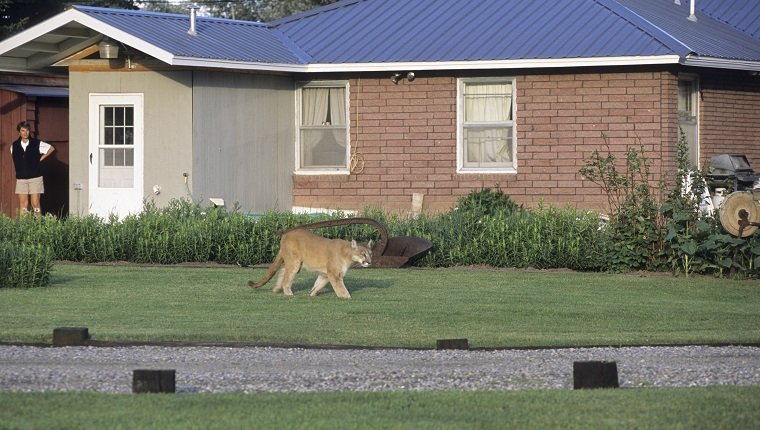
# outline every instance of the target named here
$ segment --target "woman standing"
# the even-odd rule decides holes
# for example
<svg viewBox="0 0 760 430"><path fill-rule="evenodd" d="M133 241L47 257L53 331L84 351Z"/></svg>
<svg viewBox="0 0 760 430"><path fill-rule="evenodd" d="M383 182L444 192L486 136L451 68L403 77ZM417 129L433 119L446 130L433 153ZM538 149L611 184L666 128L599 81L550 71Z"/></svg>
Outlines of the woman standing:
<svg viewBox="0 0 760 430"><path fill-rule="evenodd" d="M19 139L13 142L10 148L16 173L16 193L19 198L20 215L27 214L30 201L34 215L41 215L40 195L44 193L44 186L41 166L41 162L52 154L55 148L46 142L30 137L30 125L25 120L18 124Z"/></svg>

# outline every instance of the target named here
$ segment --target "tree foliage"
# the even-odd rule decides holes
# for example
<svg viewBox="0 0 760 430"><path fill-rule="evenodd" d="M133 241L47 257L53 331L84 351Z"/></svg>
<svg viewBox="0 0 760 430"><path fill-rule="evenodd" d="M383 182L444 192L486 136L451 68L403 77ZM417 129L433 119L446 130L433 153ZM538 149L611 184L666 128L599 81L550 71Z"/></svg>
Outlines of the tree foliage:
<svg viewBox="0 0 760 430"><path fill-rule="evenodd" d="M140 3L143 10L177 13L186 13L187 7L194 3L202 7L202 13L211 16L238 20L259 21L271 21L279 18L333 3L338 0L237 0L233 1L213 0L184 0L178 1L156 0L144 0Z"/></svg>
<svg viewBox="0 0 760 430"><path fill-rule="evenodd" d="M232 19L255 21L271 21L293 14L333 3L338 0L235 0L231 1L217 0L79 0L71 1L49 0L0 0L0 39L3 39L45 20L67 9L73 4L99 7L179 13L187 13L188 6L194 3L200 6L203 15Z"/></svg>
<svg viewBox="0 0 760 430"><path fill-rule="evenodd" d="M0 40L39 23L71 7L72 4L102 7L108 7L126 9L138 9L133 0L82 0L67 2L69 1L51 0L0 0Z"/></svg>

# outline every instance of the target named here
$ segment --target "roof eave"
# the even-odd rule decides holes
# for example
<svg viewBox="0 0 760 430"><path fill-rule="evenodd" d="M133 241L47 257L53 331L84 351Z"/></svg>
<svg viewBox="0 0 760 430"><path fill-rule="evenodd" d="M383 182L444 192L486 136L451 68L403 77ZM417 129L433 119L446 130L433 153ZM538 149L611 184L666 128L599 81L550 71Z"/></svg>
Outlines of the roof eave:
<svg viewBox="0 0 760 430"><path fill-rule="evenodd" d="M354 63L326 64L312 64L303 66L305 72L374 72L408 70L487 70L510 69L551 68L569 68L603 66L619 66L669 64L679 64L680 57L676 55L662 55L658 56L624 57L601 57L550 59L524 59L502 60L421 62Z"/></svg>
<svg viewBox="0 0 760 430"><path fill-rule="evenodd" d="M728 59L711 57L689 56L680 63L686 66L702 67L707 68L714 68L749 71L760 71L760 61L742 60Z"/></svg>
<svg viewBox="0 0 760 430"><path fill-rule="evenodd" d="M45 35L73 22L80 24L97 33L86 38L82 38L78 43L72 44L59 52L51 55L32 57L28 59L15 58L5 59L5 68L20 70L41 69L50 66L80 50L98 42L103 35L130 46L166 63L171 65L172 54L130 34L104 23L82 12L72 8L43 22L6 39L0 43L0 56L25 44L34 43L35 39Z"/></svg>
<svg viewBox="0 0 760 430"><path fill-rule="evenodd" d="M242 70L251 70L294 73L334 73L357 72L380 72L406 70L422 71L447 70L488 70L511 69L595 67L602 66L626 66L668 64L677 64L681 61L678 55L660 55L658 56L623 57L603 57L556 59L525 59L503 60L461 61L422 62L380 62L358 63L325 63L303 64L268 63L210 59L202 59L191 57L173 57L169 64L176 66L216 68Z"/></svg>
<svg viewBox="0 0 760 430"><path fill-rule="evenodd" d="M97 19L84 13L77 11L77 17L76 21L103 35L116 40L130 47L138 50L150 56L171 65L173 55L169 52L159 48L154 45L147 42L140 38L104 23Z"/></svg>
<svg viewBox="0 0 760 430"><path fill-rule="evenodd" d="M173 56L167 63L173 66L211 68L238 70L279 72L294 73L301 73L305 71L305 65L301 64L275 63L268 63L232 60L214 59L207 59L194 57L180 56Z"/></svg>

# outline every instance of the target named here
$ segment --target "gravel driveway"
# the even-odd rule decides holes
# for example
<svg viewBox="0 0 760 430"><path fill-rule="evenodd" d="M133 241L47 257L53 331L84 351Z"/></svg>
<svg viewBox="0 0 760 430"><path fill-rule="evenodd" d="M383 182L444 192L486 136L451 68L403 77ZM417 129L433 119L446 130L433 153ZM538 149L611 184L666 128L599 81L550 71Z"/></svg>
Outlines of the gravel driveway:
<svg viewBox="0 0 760 430"><path fill-rule="evenodd" d="M573 389L573 361L616 361L621 387L681 387L715 385L760 385L760 347L744 346L716 347L698 346L504 350L319 349L254 347L66 347L62 348L0 345L0 391L92 391L114 393L130 393L132 388L132 374L135 369L176 369L176 392L305 392L328 391Z"/></svg>

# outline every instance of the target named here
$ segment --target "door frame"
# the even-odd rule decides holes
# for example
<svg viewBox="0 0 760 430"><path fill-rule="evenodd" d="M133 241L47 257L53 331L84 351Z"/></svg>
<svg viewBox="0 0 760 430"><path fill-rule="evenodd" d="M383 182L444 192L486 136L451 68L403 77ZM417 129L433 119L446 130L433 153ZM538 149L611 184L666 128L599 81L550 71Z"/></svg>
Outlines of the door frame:
<svg viewBox="0 0 760 430"><path fill-rule="evenodd" d="M89 186L88 191L89 213L106 218L113 214L122 220L126 215L140 213L143 209L144 167L144 93L90 93L88 104L88 148L89 152L88 167ZM99 175L101 127L100 111L102 106L132 106L134 110L133 117L134 123L133 186L128 188L99 187Z"/></svg>

